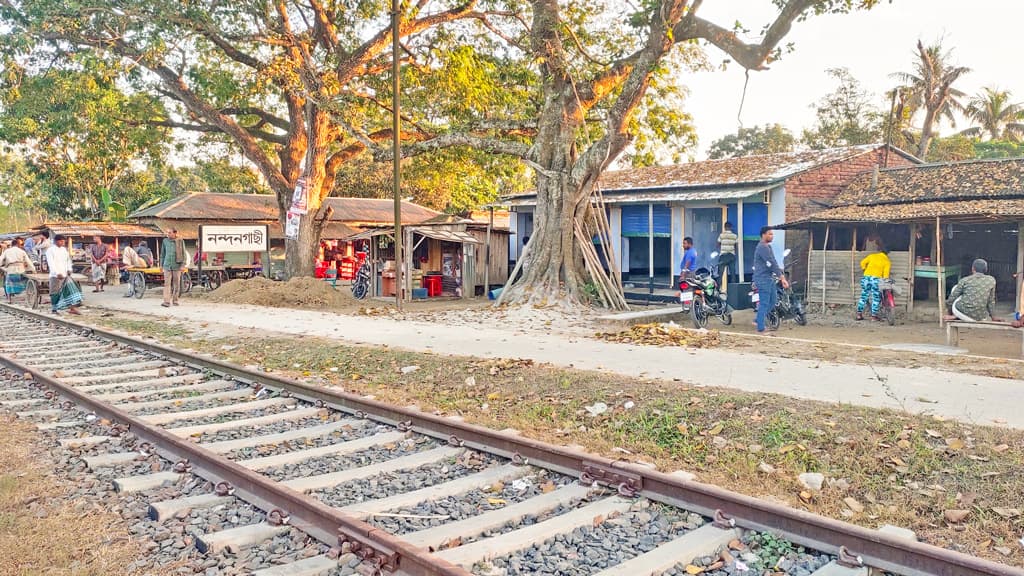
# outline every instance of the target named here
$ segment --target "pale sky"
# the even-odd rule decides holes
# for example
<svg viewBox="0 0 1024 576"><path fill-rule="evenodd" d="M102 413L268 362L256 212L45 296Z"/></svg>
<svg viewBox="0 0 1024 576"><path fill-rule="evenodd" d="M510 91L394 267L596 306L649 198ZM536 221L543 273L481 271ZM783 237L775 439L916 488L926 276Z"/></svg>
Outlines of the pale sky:
<svg viewBox="0 0 1024 576"><path fill-rule="evenodd" d="M895 0L883 3L872 10L843 15L815 17L795 25L783 43L795 42L795 50L771 65L770 71L752 72L741 119L745 127L780 122L799 137L800 131L814 123L813 103L835 88L835 82L824 73L827 68L845 67L881 102L883 93L897 84L889 75L898 71L911 71L918 38L929 44L941 38L945 47L953 49L953 62L973 69L955 85L969 96L992 84L1012 92L1015 101L1024 101L1024 77L1017 45L1024 14L1024 2L1017 0ZM732 63L727 70L686 74L681 81L691 90L685 109L692 114L701 141L697 159L704 159L709 144L723 135L735 132L744 79L743 68ZM774 18L776 12L770 0L714 0L703 4L701 16L728 27L738 20L755 33ZM720 50L708 48L709 61L718 64L727 57ZM969 126L959 120L956 131ZM943 135L953 132L947 127L942 128Z"/></svg>

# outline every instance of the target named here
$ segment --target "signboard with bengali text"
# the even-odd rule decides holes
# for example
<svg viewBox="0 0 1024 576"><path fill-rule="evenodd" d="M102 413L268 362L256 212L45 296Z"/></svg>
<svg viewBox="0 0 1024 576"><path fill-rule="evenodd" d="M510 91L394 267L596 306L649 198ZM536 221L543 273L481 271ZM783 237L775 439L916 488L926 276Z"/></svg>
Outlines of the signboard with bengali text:
<svg viewBox="0 0 1024 576"><path fill-rule="evenodd" d="M200 227L200 239L202 251L209 253L232 252L266 252L269 248L269 237L267 225L205 225Z"/></svg>

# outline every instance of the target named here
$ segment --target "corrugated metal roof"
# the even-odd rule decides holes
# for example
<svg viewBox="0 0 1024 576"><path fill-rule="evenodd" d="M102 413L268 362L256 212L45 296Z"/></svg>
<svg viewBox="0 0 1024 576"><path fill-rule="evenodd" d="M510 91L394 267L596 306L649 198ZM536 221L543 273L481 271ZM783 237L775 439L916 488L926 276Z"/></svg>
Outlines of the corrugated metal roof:
<svg viewBox="0 0 1024 576"><path fill-rule="evenodd" d="M984 160L925 165L879 170L877 184L873 184L874 175L870 172L857 176L833 202L834 206L888 204L934 200L959 200L993 198L1024 198L1024 158Z"/></svg>
<svg viewBox="0 0 1024 576"><path fill-rule="evenodd" d="M51 234L81 237L95 236L114 237L159 237L165 235L155 227L143 224L114 222L51 222L37 226L32 230L49 230Z"/></svg>
<svg viewBox="0 0 1024 576"><path fill-rule="evenodd" d="M151 218L194 220L225 220L258 221L278 219L278 208L275 196L267 194L240 194L194 193L178 197L135 212L129 216L134 219ZM334 210L331 221L375 224L394 223L394 200L365 198L329 198L325 202ZM410 202L402 202L402 222L413 224L437 216L441 213Z"/></svg>
<svg viewBox="0 0 1024 576"><path fill-rule="evenodd" d="M784 229L795 228L807 228L817 224L834 223L858 223L862 222L889 223L933 222L936 217L960 220L1018 220L1024 216L1024 199L980 199L982 200L934 201L895 204L861 205L842 206L824 210L810 216L776 227Z"/></svg>
<svg viewBox="0 0 1024 576"><path fill-rule="evenodd" d="M467 232L447 230L424 227L415 227L411 229L417 234L444 241L462 243L481 244L483 243Z"/></svg>
<svg viewBox="0 0 1024 576"><path fill-rule="evenodd" d="M756 195L777 186L777 184L755 186L710 188L701 190L665 190L607 191L602 194L606 204L622 204L660 202L689 202L740 199ZM507 204L511 206L536 206L536 195L518 196L509 198Z"/></svg>

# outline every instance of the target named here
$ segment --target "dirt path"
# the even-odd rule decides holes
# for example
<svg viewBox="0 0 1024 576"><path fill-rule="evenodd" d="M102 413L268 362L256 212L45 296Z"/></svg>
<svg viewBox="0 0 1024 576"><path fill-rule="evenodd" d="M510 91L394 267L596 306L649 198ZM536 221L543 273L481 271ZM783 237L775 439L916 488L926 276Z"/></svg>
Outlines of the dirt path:
<svg viewBox="0 0 1024 576"><path fill-rule="evenodd" d="M847 364L820 359L787 358L779 352L766 356L759 352L760 342L751 346L702 350L644 346L599 341L587 336L583 321L580 327L560 325L540 311L535 318L527 312L503 312L487 323L488 311L476 312L477 323L452 325L438 320L407 320L389 317L347 316L324 312L219 304L185 300L180 308L162 309L157 299L125 299L113 294L91 299L91 304L209 326L210 330L239 329L244 334L287 333L338 339L348 343L383 345L411 350L492 358L526 358L559 366L606 371L622 375L787 395L799 398L905 410L912 413L927 413L974 423L1003 424L1024 429L1024 388L1015 380L963 373L896 361L893 365ZM810 350L811 346L797 343L793 350Z"/></svg>

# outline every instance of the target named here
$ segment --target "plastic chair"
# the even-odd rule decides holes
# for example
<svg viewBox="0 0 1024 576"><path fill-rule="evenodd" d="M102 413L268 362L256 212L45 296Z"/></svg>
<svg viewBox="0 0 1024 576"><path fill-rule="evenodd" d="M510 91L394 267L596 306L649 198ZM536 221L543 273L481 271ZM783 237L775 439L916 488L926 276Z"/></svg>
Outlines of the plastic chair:
<svg viewBox="0 0 1024 576"><path fill-rule="evenodd" d="M333 268L328 268L324 273L323 280L328 283L330 283L332 287L337 288L337 270Z"/></svg>

